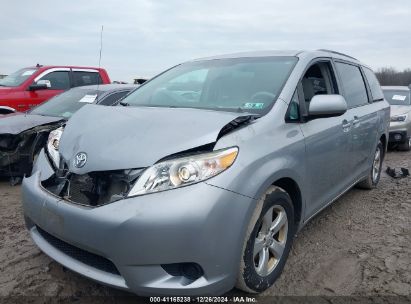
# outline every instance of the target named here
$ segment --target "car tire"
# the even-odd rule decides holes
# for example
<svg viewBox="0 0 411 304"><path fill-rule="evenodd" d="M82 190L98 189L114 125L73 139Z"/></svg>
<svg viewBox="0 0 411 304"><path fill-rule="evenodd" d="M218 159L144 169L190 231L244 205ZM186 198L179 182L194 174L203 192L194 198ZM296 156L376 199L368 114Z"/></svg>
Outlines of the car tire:
<svg viewBox="0 0 411 304"><path fill-rule="evenodd" d="M398 146L398 150L403 151L410 151L411 149L411 137L409 137L407 141L405 143L401 144Z"/></svg>
<svg viewBox="0 0 411 304"><path fill-rule="evenodd" d="M294 210L291 198L284 190L278 187L272 186L259 201L249 224L243 247L243 249L236 286L239 289L249 293L258 293L262 292L274 284L279 277L283 269L290 251L295 231L294 214Z"/></svg>
<svg viewBox="0 0 411 304"><path fill-rule="evenodd" d="M377 186L381 176L381 172L384 156L384 150L382 142L380 141L376 148L373 159L372 166L367 177L363 180L357 184L358 187L364 189L369 189L367 190L373 189Z"/></svg>

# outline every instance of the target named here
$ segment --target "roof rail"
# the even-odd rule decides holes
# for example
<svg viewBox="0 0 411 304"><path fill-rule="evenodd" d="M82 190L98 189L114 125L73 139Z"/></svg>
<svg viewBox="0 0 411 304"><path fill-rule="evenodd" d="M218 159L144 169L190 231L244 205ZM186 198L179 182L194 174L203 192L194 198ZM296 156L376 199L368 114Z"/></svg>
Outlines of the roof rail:
<svg viewBox="0 0 411 304"><path fill-rule="evenodd" d="M331 50L325 49L318 49L318 51L330 52L331 53L347 57L355 60L358 61L358 59L356 58L343 53Z"/></svg>

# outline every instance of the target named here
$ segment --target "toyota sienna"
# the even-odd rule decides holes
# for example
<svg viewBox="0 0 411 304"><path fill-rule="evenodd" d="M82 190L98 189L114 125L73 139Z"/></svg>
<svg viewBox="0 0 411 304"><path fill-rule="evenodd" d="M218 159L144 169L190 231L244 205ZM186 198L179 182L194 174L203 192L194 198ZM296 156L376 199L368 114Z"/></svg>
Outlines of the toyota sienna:
<svg viewBox="0 0 411 304"><path fill-rule="evenodd" d="M26 222L32 238L39 248L52 258L66 267L96 281L143 295L220 295L235 287L251 293L259 293L270 287L281 274L290 251L294 236L310 219L355 185L369 190L377 186L387 145L390 111L379 84L371 69L350 56L327 50L313 51L273 51L228 55L196 60L177 65L145 83L123 99L118 107L87 105L74 114L64 127L51 134L47 145L39 154L31 176L23 180L23 204Z"/></svg>

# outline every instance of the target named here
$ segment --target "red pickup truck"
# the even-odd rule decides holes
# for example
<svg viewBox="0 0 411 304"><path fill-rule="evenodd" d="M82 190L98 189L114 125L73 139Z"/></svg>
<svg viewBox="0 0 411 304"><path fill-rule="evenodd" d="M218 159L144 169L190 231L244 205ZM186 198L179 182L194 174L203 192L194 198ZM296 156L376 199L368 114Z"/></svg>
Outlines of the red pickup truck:
<svg viewBox="0 0 411 304"><path fill-rule="evenodd" d="M25 111L43 102L60 93L73 87L98 84L110 84L110 79L106 71L100 68L67 66L44 66L38 65L34 67L24 68L0 80L0 114L5 114L18 111Z"/></svg>

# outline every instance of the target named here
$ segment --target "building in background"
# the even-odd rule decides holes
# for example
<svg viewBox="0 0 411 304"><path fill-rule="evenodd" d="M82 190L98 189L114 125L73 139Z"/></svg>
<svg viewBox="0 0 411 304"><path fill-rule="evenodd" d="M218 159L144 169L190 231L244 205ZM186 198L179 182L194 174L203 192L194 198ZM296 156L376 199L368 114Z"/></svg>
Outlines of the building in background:
<svg viewBox="0 0 411 304"><path fill-rule="evenodd" d="M0 79L4 78L8 75L3 74L0 74Z"/></svg>

